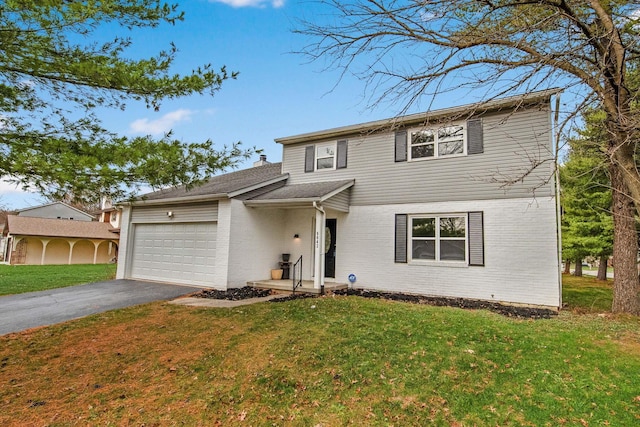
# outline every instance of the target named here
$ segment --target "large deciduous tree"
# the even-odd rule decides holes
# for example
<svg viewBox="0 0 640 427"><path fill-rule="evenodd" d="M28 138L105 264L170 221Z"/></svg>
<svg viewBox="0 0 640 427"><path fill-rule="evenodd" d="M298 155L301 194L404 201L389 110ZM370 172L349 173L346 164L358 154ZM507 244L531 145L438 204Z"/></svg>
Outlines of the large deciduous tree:
<svg viewBox="0 0 640 427"><path fill-rule="evenodd" d="M251 153L236 143L216 149L211 141L187 143L174 139L170 133L159 139L150 137L126 138L105 130L98 117L98 108L125 108L128 102L141 102L151 109L159 109L162 101L192 94L214 94L226 79L235 77L235 73L228 73L223 67L215 71L211 65L204 65L182 76L171 71L178 50L172 44L154 56L138 59L126 57L134 42L128 35L165 25L174 25L184 18L176 6L153 0L126 1L122 0L80 1L56 0L7 0L0 3L0 174L27 188L35 189L50 197L72 194L78 201L92 203L105 194L113 197L130 195L142 184L157 187L180 184L192 184L226 167L232 166ZM105 40L105 33L118 34Z"/></svg>
<svg viewBox="0 0 640 427"><path fill-rule="evenodd" d="M327 59L332 64L361 76L380 96L400 100L405 107L415 101L444 92L453 86L482 87L492 96L562 85L577 99L574 114L583 106L598 104L604 112L607 143L605 154L613 191L615 281L613 311L640 314L640 285L636 268L637 244L634 215L640 211L640 174L636 166L635 152L639 118L631 109L637 97L637 85L630 84L627 67L639 57L640 3L620 0L377 0L344 1L325 0L320 2L331 7L336 15L319 23L305 22L300 32L316 39L304 52L316 59Z"/></svg>

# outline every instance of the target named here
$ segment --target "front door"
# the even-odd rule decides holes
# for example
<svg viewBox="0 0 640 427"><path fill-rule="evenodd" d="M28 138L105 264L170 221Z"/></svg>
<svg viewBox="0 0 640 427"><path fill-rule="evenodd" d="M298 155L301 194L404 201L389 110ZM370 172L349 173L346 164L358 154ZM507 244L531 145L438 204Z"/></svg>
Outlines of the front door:
<svg viewBox="0 0 640 427"><path fill-rule="evenodd" d="M325 236L325 277L335 278L336 249L336 227L337 219L326 219Z"/></svg>

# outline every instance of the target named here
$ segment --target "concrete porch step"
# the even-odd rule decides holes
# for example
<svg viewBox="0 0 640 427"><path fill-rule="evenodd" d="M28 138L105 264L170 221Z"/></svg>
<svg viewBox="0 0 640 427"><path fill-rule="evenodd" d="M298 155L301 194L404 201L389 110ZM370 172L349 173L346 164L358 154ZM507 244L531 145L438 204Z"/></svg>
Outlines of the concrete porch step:
<svg viewBox="0 0 640 427"><path fill-rule="evenodd" d="M247 282L248 285L260 289L269 289L281 292L292 292L293 287L293 283L291 279L285 280L267 280L251 281ZM320 289L314 288L314 281L303 281L301 286L296 289L296 292L299 292L313 294L320 294ZM325 293L343 289L347 289L348 285L346 284L330 283L325 283Z"/></svg>

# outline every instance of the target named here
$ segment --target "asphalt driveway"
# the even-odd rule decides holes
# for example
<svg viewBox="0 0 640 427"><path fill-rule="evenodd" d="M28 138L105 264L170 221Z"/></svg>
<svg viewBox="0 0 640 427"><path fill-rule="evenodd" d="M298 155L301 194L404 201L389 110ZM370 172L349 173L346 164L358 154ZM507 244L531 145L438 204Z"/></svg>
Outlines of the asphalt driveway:
<svg viewBox="0 0 640 427"><path fill-rule="evenodd" d="M45 326L78 318L93 314L155 301L169 300L198 291L201 288L130 280L112 280L50 290L5 296L0 297L0 335L16 332L39 326Z"/></svg>

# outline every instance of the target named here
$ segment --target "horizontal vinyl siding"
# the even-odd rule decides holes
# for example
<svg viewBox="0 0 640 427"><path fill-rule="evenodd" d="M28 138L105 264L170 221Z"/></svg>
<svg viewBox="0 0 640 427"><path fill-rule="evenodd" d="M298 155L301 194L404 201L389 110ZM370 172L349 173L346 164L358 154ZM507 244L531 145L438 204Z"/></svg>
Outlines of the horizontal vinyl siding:
<svg viewBox="0 0 640 427"><path fill-rule="evenodd" d="M149 223L172 222L205 222L216 221L218 218L218 202L209 202L207 203L180 205L166 205L159 207L155 206L151 207L143 206L133 206L131 212L131 223ZM167 214L170 210L174 214L171 218Z"/></svg>
<svg viewBox="0 0 640 427"><path fill-rule="evenodd" d="M558 307L560 303L554 197L538 198L537 203L532 205L530 199L479 200L458 202L365 206L352 206L349 214L345 215L339 231L342 244L338 248L336 281L346 281L349 274L355 274L357 278L354 287L364 289L448 297L456 297L492 301ZM395 223L397 214L410 214L464 213L474 211L483 213L484 251L484 266L448 265L444 263L395 262Z"/></svg>
<svg viewBox="0 0 640 427"><path fill-rule="evenodd" d="M349 139L349 162L346 169L319 171L304 174L304 158L306 143L285 146L283 154L283 173L290 173L290 184L329 180L356 179L351 195L351 206L422 201L432 202L454 200L494 199L532 197L532 189L551 177L553 166L551 161L540 167L521 183L502 188L502 183L491 181L517 178L529 169L532 159L551 159L550 111L532 109L509 114L499 114L483 117L484 143L484 153L474 155L407 162L396 162L394 151L395 141L393 132L363 137L353 137ZM546 184L536 190L535 196L549 196L553 194L553 185Z"/></svg>
<svg viewBox="0 0 640 427"><path fill-rule="evenodd" d="M323 206L327 208L334 209L341 211L349 212L349 207L350 193L351 189L348 189L330 198L323 203Z"/></svg>

